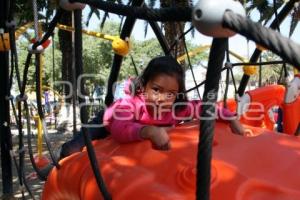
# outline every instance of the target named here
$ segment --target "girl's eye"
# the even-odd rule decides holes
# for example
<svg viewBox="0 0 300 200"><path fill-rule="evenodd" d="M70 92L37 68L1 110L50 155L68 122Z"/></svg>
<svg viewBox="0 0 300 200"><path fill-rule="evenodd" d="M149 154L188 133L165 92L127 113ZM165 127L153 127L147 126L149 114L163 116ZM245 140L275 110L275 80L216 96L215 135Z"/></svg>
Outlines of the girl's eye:
<svg viewBox="0 0 300 200"><path fill-rule="evenodd" d="M152 90L157 93L158 91L159 93L159 88L153 87Z"/></svg>
<svg viewBox="0 0 300 200"><path fill-rule="evenodd" d="M170 98L168 99L175 98L176 94L172 92L168 92L170 93L167 93L167 97Z"/></svg>

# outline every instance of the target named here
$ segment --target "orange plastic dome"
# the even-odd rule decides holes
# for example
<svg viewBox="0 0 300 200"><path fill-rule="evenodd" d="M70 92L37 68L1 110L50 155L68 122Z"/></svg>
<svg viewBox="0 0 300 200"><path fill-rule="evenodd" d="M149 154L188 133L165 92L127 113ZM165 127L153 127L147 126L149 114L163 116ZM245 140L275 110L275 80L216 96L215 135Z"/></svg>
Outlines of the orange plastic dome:
<svg viewBox="0 0 300 200"><path fill-rule="evenodd" d="M300 165L300 138L283 134L275 134L265 129L249 127L257 136L251 137L245 137L232 134L227 124L218 122L216 126L211 175L211 200L225 199L236 200L271 200L278 199L283 200L300 199L300 174L296 171ZM149 200L164 200L168 199L185 200L195 199L196 183L196 160L198 140L198 126L195 122L178 126L170 132L172 149L168 151L159 151L151 149L151 144L147 141L125 144L119 144L110 138L93 142L101 171L106 185L114 200L138 200L142 199ZM76 200L103 199L95 180L86 151L85 150L62 160L60 170L54 169L50 172L42 196L42 200L62 200L69 199Z"/></svg>

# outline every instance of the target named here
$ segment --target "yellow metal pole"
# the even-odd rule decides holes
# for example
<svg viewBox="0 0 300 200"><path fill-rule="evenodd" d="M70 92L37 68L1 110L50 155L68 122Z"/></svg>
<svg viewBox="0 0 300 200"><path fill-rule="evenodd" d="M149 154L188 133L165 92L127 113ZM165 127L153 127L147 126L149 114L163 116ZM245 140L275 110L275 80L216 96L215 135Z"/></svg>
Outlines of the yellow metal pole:
<svg viewBox="0 0 300 200"><path fill-rule="evenodd" d="M108 35L106 34L93 31L86 30L82 30L82 31L84 34L100 38L112 41L120 37L116 36ZM16 38L17 40L21 34L22 35L28 28L29 28L33 25L33 21L22 26L17 29L15 34ZM74 28L72 27L60 24L58 24L55 26L59 29L67 31L74 31ZM41 24L42 22L38 23Z"/></svg>
<svg viewBox="0 0 300 200"><path fill-rule="evenodd" d="M39 116L37 116L37 134L38 132L37 144L38 156L39 158L42 157L42 141L43 143L42 135L43 131L42 133L42 124L41 120Z"/></svg>
<svg viewBox="0 0 300 200"><path fill-rule="evenodd" d="M193 50L188 52L189 57L192 57L196 55L196 54L206 50L206 49L210 48L210 45L203 45L205 46L196 47L198 48L194 49ZM180 62L186 59L187 57L187 55L185 54L183 55L178 57L177 60L179 62Z"/></svg>
<svg viewBox="0 0 300 200"><path fill-rule="evenodd" d="M25 32L27 31L27 29L31 27L32 25L33 27L33 22L30 22L18 28L15 32L15 36L16 40Z"/></svg>
<svg viewBox="0 0 300 200"><path fill-rule="evenodd" d="M42 134L43 134L42 123L40 117L38 117L38 121L37 134L38 134L37 147L38 155L41 159L42 155L42 150L43 152L42 145L43 141ZM40 85L39 86L40 94L42 94L42 84L43 76L42 78L43 72L44 58L42 53L40 56L40 68L38 73L40 74L39 79L40 79L39 82ZM39 38L41 38L42 34L42 27L40 22L39 24Z"/></svg>
<svg viewBox="0 0 300 200"><path fill-rule="evenodd" d="M299 70L298 69L294 67L293 70L294 68L294 75L299 74Z"/></svg>
<svg viewBox="0 0 300 200"><path fill-rule="evenodd" d="M188 54L191 58L192 57L210 48L210 45L205 45L198 47L188 52ZM239 60L243 62L248 62L248 60L242 56L241 56L236 53L232 51L229 51L230 54ZM187 57L187 55L186 54L179 56L177 59L178 62L182 62L181 61L186 59Z"/></svg>
<svg viewBox="0 0 300 200"><path fill-rule="evenodd" d="M86 30L82 30L82 31L84 34L100 38L113 41L117 36L113 36L102 33L97 32L93 31ZM60 24L57 24L56 27L62 30L69 31L71 31L69 32L76 30L72 27Z"/></svg>

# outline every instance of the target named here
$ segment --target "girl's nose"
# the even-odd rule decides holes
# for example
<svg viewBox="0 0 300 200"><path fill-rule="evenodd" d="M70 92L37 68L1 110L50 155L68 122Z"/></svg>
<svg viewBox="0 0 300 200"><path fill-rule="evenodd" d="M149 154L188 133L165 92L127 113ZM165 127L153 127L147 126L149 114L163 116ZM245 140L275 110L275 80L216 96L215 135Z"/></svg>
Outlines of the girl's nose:
<svg viewBox="0 0 300 200"><path fill-rule="evenodd" d="M158 104L163 103L166 99L164 94L162 93L161 93L157 96L156 103Z"/></svg>

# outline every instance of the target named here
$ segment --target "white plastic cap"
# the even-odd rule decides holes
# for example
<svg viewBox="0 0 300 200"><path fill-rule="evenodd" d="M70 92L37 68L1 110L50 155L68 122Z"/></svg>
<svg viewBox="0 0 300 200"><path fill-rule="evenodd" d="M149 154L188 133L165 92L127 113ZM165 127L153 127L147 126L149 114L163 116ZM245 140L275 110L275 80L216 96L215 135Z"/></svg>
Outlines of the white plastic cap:
<svg viewBox="0 0 300 200"><path fill-rule="evenodd" d="M232 31L222 26L223 18L224 13L228 10L230 10L237 14L241 15L245 17L246 15L245 10L239 1L229 0L199 0L195 6L193 10L192 17L192 21L195 28L200 32L205 35L218 38L230 37L236 34Z"/></svg>

